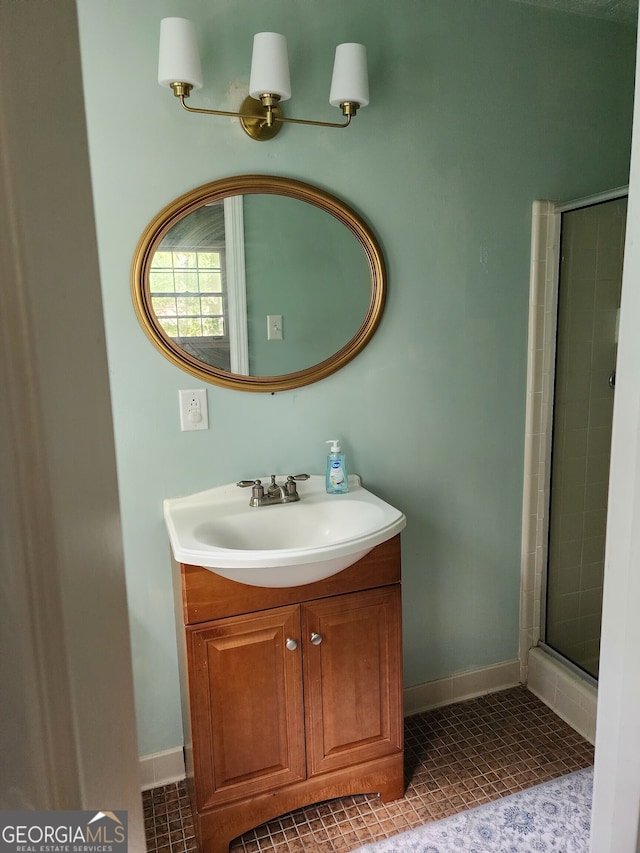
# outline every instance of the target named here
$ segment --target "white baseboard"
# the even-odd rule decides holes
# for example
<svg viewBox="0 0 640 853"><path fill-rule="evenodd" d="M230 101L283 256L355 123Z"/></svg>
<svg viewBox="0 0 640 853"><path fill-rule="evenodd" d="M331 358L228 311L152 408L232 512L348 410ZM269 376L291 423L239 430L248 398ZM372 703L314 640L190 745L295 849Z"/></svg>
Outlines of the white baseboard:
<svg viewBox="0 0 640 853"><path fill-rule="evenodd" d="M518 659L470 671L407 688L403 692L405 716L515 686L520 683L520 665ZM140 771L141 787L143 791L179 781L185 778L183 751L180 746L166 751L140 757Z"/></svg>
<svg viewBox="0 0 640 853"><path fill-rule="evenodd" d="M409 716L430 709L450 704L516 686L520 683L520 661L516 659L498 664L472 670L404 689L404 715Z"/></svg>
<svg viewBox="0 0 640 853"><path fill-rule="evenodd" d="M141 789L144 791L179 781L185 778L185 769L183 751L182 746L165 751L140 757L139 762Z"/></svg>
<svg viewBox="0 0 640 853"><path fill-rule="evenodd" d="M558 661L542 649L536 647L529 650L528 667L528 680L527 687L559 716L580 734L593 744L595 740L597 700L597 688L593 686L565 667Z"/></svg>

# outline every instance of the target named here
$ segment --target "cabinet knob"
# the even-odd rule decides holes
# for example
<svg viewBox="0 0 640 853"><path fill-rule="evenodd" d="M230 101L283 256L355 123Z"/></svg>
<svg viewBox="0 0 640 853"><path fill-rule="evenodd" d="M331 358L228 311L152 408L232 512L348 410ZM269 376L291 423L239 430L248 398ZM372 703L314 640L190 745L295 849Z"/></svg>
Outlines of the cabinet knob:
<svg viewBox="0 0 640 853"><path fill-rule="evenodd" d="M298 646L298 641L293 638L287 638L286 643L286 648L291 651L296 650Z"/></svg>
<svg viewBox="0 0 640 853"><path fill-rule="evenodd" d="M312 632L311 637L311 643L315 645L319 645L322 643L323 639L322 635L318 633Z"/></svg>

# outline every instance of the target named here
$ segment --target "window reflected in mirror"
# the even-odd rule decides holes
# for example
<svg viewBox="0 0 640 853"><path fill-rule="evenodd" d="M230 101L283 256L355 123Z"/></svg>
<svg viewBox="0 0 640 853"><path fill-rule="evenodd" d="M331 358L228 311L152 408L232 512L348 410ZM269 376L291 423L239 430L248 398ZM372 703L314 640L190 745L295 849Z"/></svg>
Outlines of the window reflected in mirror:
<svg viewBox="0 0 640 853"><path fill-rule="evenodd" d="M227 311L225 240L223 201L199 209L173 227L162 240L152 258L149 274L149 286L152 308L163 331L185 352L213 367L229 372L231 366Z"/></svg>

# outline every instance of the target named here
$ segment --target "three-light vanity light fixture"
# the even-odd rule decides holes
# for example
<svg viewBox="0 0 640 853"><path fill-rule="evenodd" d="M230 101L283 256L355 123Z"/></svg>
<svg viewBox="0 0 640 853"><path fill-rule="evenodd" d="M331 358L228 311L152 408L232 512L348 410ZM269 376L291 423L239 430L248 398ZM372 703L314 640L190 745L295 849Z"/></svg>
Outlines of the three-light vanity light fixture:
<svg viewBox="0 0 640 853"><path fill-rule="evenodd" d="M283 115L280 103L289 99L291 95L286 38L282 34L267 32L259 33L254 36L249 92L238 112L190 107L185 102L192 90L202 88L203 82L195 29L192 22L183 18L169 17L161 21L158 79L159 85L170 87L186 111L203 114L238 117L246 133L255 140L263 141L273 138L279 131L283 123L288 123L340 128L347 127L359 108L369 104L368 78L365 46L354 42L337 45L329 99L330 105L339 107L346 121L339 123L289 118Z"/></svg>

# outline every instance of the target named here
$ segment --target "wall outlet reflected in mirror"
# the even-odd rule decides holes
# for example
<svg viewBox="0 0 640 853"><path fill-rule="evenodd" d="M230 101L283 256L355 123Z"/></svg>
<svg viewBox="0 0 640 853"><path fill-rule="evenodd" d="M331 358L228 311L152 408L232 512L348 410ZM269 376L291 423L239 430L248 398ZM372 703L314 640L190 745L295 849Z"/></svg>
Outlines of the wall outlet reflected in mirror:
<svg viewBox="0 0 640 853"><path fill-rule="evenodd" d="M267 315L267 340L283 340L283 320L282 315Z"/></svg>

